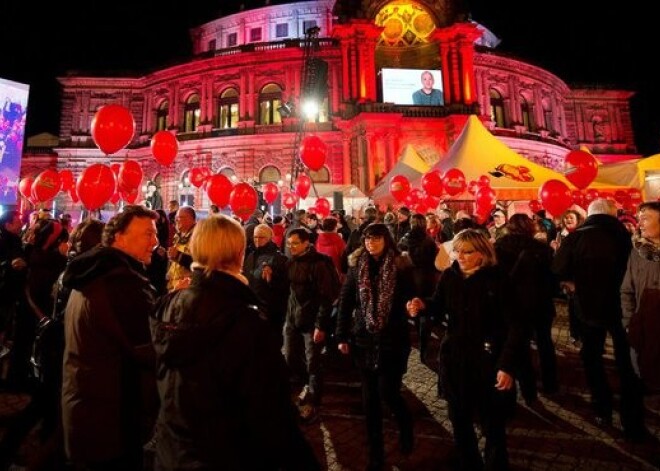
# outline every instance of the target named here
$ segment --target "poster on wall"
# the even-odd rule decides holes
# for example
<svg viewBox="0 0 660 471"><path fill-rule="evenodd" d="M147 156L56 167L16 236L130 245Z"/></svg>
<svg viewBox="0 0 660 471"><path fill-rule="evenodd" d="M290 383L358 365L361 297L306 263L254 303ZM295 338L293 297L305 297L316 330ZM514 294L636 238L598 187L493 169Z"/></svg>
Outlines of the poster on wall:
<svg viewBox="0 0 660 471"><path fill-rule="evenodd" d="M0 205L16 204L17 196L18 180L19 180L25 130L26 118L29 90L29 85L0 78Z"/></svg>
<svg viewBox="0 0 660 471"><path fill-rule="evenodd" d="M383 102L404 105L429 106L439 106L444 105L442 82L442 72L438 70L414 69L400 69L382 68L381 73L383 96Z"/></svg>

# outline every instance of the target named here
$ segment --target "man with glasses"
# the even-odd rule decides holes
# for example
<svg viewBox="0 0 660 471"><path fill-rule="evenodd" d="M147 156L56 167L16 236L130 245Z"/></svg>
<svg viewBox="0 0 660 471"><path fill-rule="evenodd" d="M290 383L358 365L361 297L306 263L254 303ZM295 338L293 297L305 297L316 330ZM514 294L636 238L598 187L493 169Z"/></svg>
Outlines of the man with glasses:
<svg viewBox="0 0 660 471"><path fill-rule="evenodd" d="M300 418L307 424L317 420L322 391L321 353L329 326L332 309L335 296L332 292L334 269L331 259L325 255L318 252L310 242L310 234L305 228L297 228L290 231L287 236L287 247L291 255L288 267L288 277L290 284L290 290L284 330L284 352L286 361L292 373L294 382L300 381L304 384L299 399Z"/></svg>

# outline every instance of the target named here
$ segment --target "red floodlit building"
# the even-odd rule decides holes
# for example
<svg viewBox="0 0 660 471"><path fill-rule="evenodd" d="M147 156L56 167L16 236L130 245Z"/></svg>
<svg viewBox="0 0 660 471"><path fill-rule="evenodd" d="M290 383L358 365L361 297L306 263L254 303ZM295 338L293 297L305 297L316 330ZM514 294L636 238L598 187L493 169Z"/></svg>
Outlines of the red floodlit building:
<svg viewBox="0 0 660 471"><path fill-rule="evenodd" d="M457 6L463 2L414 1L318 0L287 3L267 1L266 5L221 17L190 30L194 46L188 61L131 77L71 76L59 78L63 93L59 142L50 149L26 148L21 175L35 174L49 166L79 172L92 162L113 163L129 158L141 162L149 192L158 188L163 201L175 199L206 209L210 202L202 190L190 185L189 172L192 167L208 167L211 171L257 184L274 181L287 183L301 131L318 135L327 144L328 156L324 167L311 175L315 182L329 184L336 189L353 185L367 195L398 161L404 148L410 144L428 164L441 160L471 114L476 114L493 134L528 160L559 170L568 151L584 146L603 162L637 158L629 107L630 91L571 87L552 72L497 51L498 39L484 27L465 19L470 17ZM89 127L97 108L111 102L129 107L137 124L134 139L125 149L106 157L94 144ZM150 154L150 137L160 129L176 132L180 153L170 167L161 167ZM430 71L444 103L415 104L412 94L422 86L422 72ZM301 97L314 97L317 112L303 118ZM311 58L317 62L314 74L303 74ZM311 49L305 37L311 28L317 28ZM66 207L72 203L67 196L58 197L57 206Z"/></svg>

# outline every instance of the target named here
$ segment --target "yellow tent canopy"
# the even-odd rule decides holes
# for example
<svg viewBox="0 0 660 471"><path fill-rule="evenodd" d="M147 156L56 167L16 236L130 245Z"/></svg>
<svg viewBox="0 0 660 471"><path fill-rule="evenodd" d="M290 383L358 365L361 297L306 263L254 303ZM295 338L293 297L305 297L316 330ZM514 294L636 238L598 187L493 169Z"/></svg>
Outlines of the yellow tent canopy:
<svg viewBox="0 0 660 471"><path fill-rule="evenodd" d="M525 158L511 149L487 130L476 116L472 115L467 121L461 133L444 158L432 167L444 172L452 168L460 169L464 173L467 182L479 179L483 174L490 178L491 187L496 191L498 200L530 200L538 198L538 191L542 184L549 180L554 179L563 182L571 189L576 189L566 178L563 174L537 164ZM613 185L594 182L590 187L601 189L613 189ZM465 192L452 199L473 199L472 195Z"/></svg>
<svg viewBox="0 0 660 471"><path fill-rule="evenodd" d="M596 181L605 185L616 185L640 189L645 200L652 200L660 197L660 153L649 157L608 164L604 164L600 166Z"/></svg>
<svg viewBox="0 0 660 471"><path fill-rule="evenodd" d="M392 203L396 200L391 196L389 187L391 178L397 175L402 175L408 178L411 182L418 180L425 173L430 170L430 165L425 161L422 158L411 144L407 144L404 149L397 163L378 184L371 193L371 198L380 203Z"/></svg>

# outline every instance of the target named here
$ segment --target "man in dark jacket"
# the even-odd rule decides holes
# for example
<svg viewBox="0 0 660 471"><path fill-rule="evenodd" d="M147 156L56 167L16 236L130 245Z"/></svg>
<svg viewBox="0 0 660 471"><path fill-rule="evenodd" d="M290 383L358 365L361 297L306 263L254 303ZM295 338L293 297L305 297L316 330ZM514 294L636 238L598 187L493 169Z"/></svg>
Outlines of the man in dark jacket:
<svg viewBox="0 0 660 471"><path fill-rule="evenodd" d="M275 328L281 346L283 342L282 331L286 314L289 291L289 283L287 269L287 257L283 255L272 240L273 230L266 224L259 224L254 229L254 251L247 256L243 268L243 272L248 280L250 286L259 299L262 309L271 325Z"/></svg>
<svg viewBox="0 0 660 471"><path fill-rule="evenodd" d="M599 425L612 423L612 392L608 383L602 357L607 333L612 337L621 388L621 400L620 411L622 424L626 438L636 441L642 439L646 433L643 421L643 399L640 381L632 367L628 342L622 323L622 312L620 298L620 290L632 245L630 235L616 216L616 205L607 199L596 199L589 205L587 218L582 226L565 238L556 254L553 263L553 269L569 292L574 292L577 318L583 343L581 354L596 420Z"/></svg>
<svg viewBox="0 0 660 471"><path fill-rule="evenodd" d="M321 353L326 334L328 330L335 294L330 292L334 267L331 260L326 264L327 256L318 252L310 243L308 230L299 227L288 234L287 245L291 253L288 269L290 288L287 312L284 329L284 349L286 361L294 377L305 383L300 396L300 408L301 418L307 422L311 422L317 418L317 409L321 402L322 388Z"/></svg>
<svg viewBox="0 0 660 471"><path fill-rule="evenodd" d="M66 453L70 461L82 469L111 469L134 470L142 469L142 447L152 432L157 403L154 369L155 355L150 336L148 317L154 306L154 293L143 267L150 262L153 248L157 245L156 213L141 206L131 205L112 218L104 228L102 247L90 250L70 262L63 276L63 286L72 289L65 313L65 343L62 397L62 410Z"/></svg>

